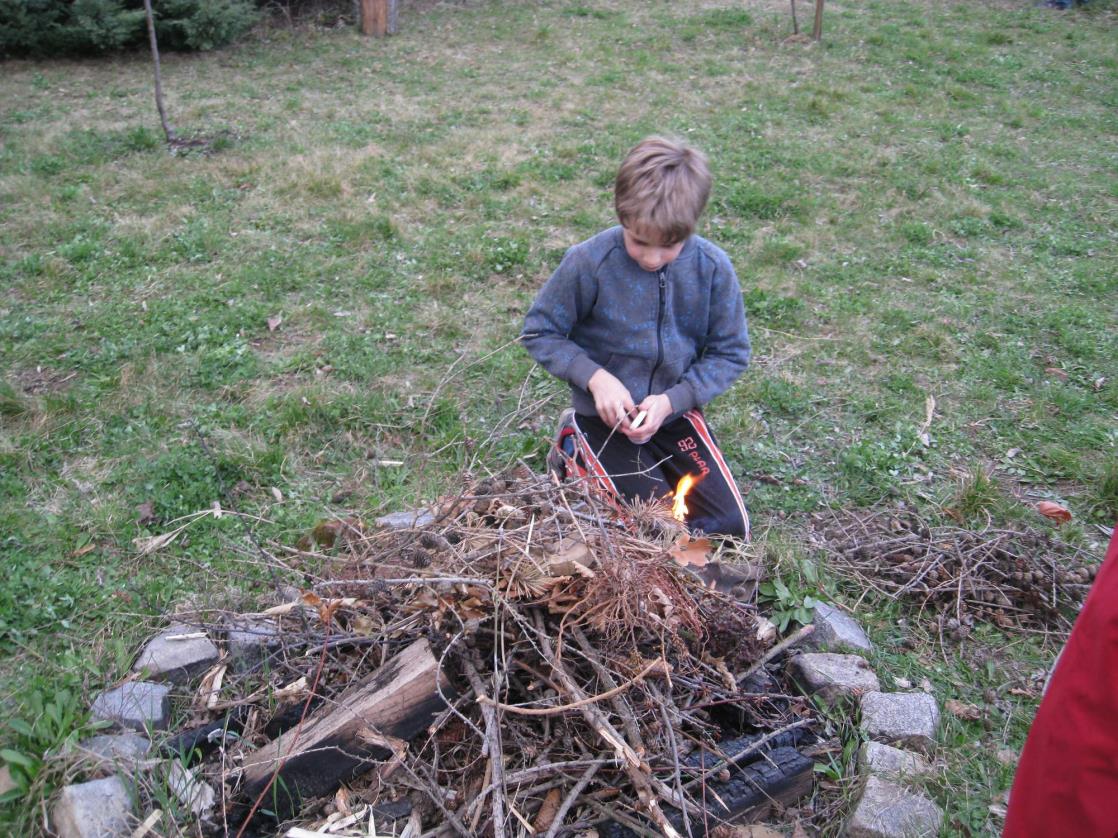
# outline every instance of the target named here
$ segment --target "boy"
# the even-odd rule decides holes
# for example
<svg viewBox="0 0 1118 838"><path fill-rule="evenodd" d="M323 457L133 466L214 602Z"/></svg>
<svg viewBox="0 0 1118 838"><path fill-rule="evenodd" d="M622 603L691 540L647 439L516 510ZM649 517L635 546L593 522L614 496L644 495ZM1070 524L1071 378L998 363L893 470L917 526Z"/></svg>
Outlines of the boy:
<svg viewBox="0 0 1118 838"><path fill-rule="evenodd" d="M690 530L748 538L749 524L744 502L699 408L727 389L749 364L750 347L740 286L726 253L693 232L709 196L711 179L704 155L684 143L650 136L628 152L615 181L615 207L620 224L571 248L532 304L521 336L534 360L571 385L574 412L565 414L556 446L561 456L548 458L570 472L585 471L604 489L630 500L670 497L684 474L698 480L686 500Z"/></svg>

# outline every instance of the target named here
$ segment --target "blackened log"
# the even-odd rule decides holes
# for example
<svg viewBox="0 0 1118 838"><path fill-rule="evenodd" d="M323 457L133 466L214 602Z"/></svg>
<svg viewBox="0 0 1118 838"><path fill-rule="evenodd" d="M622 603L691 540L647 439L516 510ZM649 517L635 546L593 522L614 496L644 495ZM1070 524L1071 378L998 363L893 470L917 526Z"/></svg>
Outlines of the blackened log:
<svg viewBox="0 0 1118 838"><path fill-rule="evenodd" d="M187 765L199 762L224 742L225 737L230 733L238 736L242 733L247 710L245 706L236 708L224 718L183 731L160 743L158 747L161 754L178 759Z"/></svg>
<svg viewBox="0 0 1118 838"><path fill-rule="evenodd" d="M758 751L752 751L737 758L733 757L764 739L765 734L754 734L724 739L716 744L719 751L732 759L735 764L748 764L757 761L758 756L779 748L794 748L816 738L814 733L807 726L786 731L773 737ZM721 765L724 761L717 753L700 747L679 760L680 765L686 775L697 774Z"/></svg>
<svg viewBox="0 0 1118 838"><path fill-rule="evenodd" d="M766 757L744 767L738 767L728 781L708 782L705 800L706 818L702 810L692 813L690 820L691 833L697 838L706 838L721 824L763 819L774 802L789 806L811 792L814 762L790 747L773 748ZM598 825L600 838L636 838L636 833L614 821ZM686 832L682 813L665 805L664 812L678 831ZM694 796L703 799L702 791L696 788Z"/></svg>

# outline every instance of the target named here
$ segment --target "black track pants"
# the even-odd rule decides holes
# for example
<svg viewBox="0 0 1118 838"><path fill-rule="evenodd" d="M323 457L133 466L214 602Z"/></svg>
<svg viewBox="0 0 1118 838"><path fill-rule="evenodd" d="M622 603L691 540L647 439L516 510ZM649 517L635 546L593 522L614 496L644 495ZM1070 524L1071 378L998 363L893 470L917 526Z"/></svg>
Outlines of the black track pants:
<svg viewBox="0 0 1118 838"><path fill-rule="evenodd" d="M577 463L605 489L628 499L671 498L680 479L686 474L692 475L699 481L687 496L687 523L691 531L749 538L749 518L741 494L709 428L700 410L690 410L677 419L665 425L644 445L635 445L619 432L614 433L596 416L574 415Z"/></svg>

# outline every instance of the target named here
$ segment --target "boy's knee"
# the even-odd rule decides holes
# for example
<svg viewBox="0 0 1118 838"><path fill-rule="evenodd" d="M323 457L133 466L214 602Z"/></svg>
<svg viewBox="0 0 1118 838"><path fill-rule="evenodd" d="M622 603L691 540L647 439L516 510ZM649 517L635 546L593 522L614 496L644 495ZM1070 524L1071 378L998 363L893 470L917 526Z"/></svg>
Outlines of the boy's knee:
<svg viewBox="0 0 1118 838"><path fill-rule="evenodd" d="M747 539L749 534L748 520L737 510L731 513L696 517L687 523L693 531L701 531L707 535L729 536L741 539Z"/></svg>

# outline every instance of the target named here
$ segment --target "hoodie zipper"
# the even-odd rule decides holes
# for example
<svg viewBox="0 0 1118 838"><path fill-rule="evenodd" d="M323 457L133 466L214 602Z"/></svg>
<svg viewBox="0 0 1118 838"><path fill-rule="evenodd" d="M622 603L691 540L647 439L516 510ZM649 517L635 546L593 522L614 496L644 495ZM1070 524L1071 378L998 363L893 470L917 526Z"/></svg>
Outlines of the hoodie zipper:
<svg viewBox="0 0 1118 838"><path fill-rule="evenodd" d="M652 388L655 375L663 361L664 349L662 328L666 302L666 270L662 269L658 271L659 289L658 311L656 332L657 338L657 358L649 377L649 381L646 395L652 395Z"/></svg>

